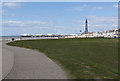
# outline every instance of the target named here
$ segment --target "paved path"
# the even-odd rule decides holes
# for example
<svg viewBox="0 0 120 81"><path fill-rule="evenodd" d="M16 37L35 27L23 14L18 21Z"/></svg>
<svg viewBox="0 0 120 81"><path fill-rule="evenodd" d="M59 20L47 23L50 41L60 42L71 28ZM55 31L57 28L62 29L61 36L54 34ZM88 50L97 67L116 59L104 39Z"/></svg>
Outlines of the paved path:
<svg viewBox="0 0 120 81"><path fill-rule="evenodd" d="M14 47L5 45L5 43L3 43L3 49L7 50L6 52L10 51L12 51L8 53L11 53L11 55L13 51L14 55L14 64L12 69L8 75L7 75L5 79L67 79L66 75L62 69L54 62L43 54L34 50L32 50L24 48ZM7 60L10 60L12 63L13 59L12 60L8 58ZM6 66L7 64L7 63L5 64ZM4 63L4 61L2 62Z"/></svg>
<svg viewBox="0 0 120 81"><path fill-rule="evenodd" d="M2 66L2 78L5 78L11 70L13 66L14 60L14 56L13 52L10 51L6 49L5 50L3 46L2 52L3 56L2 54L2 63L3 61Z"/></svg>

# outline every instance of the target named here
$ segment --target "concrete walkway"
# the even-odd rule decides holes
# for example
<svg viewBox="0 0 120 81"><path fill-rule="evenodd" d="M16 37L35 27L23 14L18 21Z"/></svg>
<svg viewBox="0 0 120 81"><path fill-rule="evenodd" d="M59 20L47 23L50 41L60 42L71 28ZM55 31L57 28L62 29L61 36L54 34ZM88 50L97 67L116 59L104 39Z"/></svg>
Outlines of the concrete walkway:
<svg viewBox="0 0 120 81"><path fill-rule="evenodd" d="M5 79L67 79L67 77L64 71L54 62L46 56L43 54L34 50L32 50L24 48L14 47L5 45L5 43L3 43L3 50L4 48L5 52L3 52L3 56L4 54L6 57L9 56L7 60L9 60L9 62L4 61L5 56L3 59L3 62L4 66L9 66L9 68L11 68L13 60L14 59L14 63L13 66L13 67L9 74L5 77L4 75ZM13 59L12 55L10 58L9 54L12 54L10 55L14 54L14 58ZM6 55L4 53L8 53ZM2 67L5 68L7 67ZM10 61L10 65L9 63ZM5 69L4 70L5 72Z"/></svg>
<svg viewBox="0 0 120 81"><path fill-rule="evenodd" d="M13 66L14 62L14 56L13 52L12 52L8 50L3 48L2 51L2 55L3 53L2 58L2 78L5 78L11 70Z"/></svg>

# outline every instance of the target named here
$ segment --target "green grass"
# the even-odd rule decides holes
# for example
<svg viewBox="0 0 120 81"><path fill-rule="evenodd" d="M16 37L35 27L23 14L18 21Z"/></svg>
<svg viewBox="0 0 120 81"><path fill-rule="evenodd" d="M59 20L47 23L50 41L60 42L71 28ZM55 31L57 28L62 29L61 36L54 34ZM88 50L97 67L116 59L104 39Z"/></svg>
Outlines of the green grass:
<svg viewBox="0 0 120 81"><path fill-rule="evenodd" d="M40 51L44 53L50 58L57 62L64 68L71 78L82 79L97 79L95 78L102 79L117 79L118 77L118 39L113 39L95 38L83 38L81 39L50 39L32 40L27 40L17 41L9 43L7 44L9 45L23 47L33 49Z"/></svg>

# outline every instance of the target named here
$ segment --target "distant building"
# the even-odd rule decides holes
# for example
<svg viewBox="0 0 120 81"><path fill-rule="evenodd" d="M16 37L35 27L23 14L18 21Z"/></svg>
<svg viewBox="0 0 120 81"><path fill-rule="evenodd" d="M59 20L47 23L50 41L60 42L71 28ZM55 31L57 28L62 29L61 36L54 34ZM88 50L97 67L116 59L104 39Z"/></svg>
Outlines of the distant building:
<svg viewBox="0 0 120 81"><path fill-rule="evenodd" d="M30 34L25 34L21 35L21 37L32 37L32 35Z"/></svg>
<svg viewBox="0 0 120 81"><path fill-rule="evenodd" d="M89 33L88 30L88 22L86 18L85 25L85 32L84 30L83 34L88 34Z"/></svg>

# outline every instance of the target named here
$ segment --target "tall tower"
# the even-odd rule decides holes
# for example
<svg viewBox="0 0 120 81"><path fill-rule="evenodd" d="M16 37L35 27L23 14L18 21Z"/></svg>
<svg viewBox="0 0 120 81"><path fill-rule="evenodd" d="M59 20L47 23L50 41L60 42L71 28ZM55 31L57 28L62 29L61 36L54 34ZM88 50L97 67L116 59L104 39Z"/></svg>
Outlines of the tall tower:
<svg viewBox="0 0 120 81"><path fill-rule="evenodd" d="M87 22L88 24L87 18L85 22L86 23L85 28L85 32L88 32L88 27Z"/></svg>
<svg viewBox="0 0 120 81"><path fill-rule="evenodd" d="M85 25L85 32L84 30L83 34L87 34L88 32L88 22L86 18Z"/></svg>

